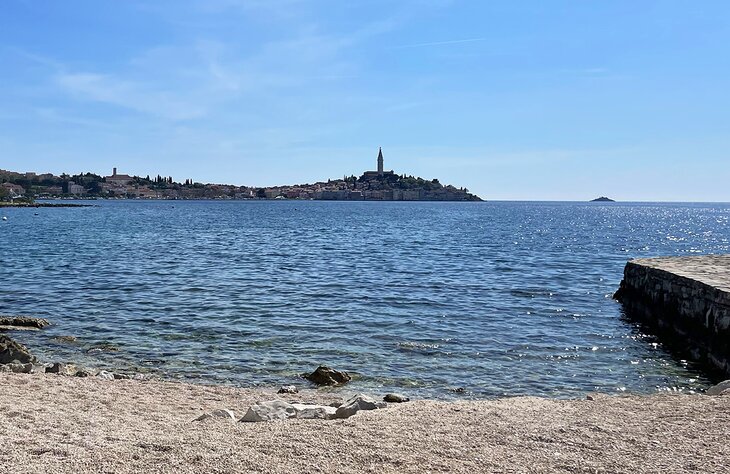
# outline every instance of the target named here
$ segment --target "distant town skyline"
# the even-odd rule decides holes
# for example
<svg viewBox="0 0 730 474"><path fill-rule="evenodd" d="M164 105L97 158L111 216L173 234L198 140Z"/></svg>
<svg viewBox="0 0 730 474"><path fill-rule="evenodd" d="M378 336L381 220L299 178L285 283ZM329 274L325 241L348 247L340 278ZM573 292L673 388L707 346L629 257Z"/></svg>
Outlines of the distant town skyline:
<svg viewBox="0 0 730 474"><path fill-rule="evenodd" d="M159 174L209 183L261 186L314 182L370 170L381 145L389 170L465 187L487 200L588 200L603 195L619 200L666 201L730 201L728 150L730 66L724 46L730 42L730 4L714 0L693 4L677 1L575 3L555 1L501 2L429 0L327 2L299 0L170 0L103 3L85 0L63 2L7 0L0 18L0 169L60 173L93 172L107 176L114 167L130 175Z"/></svg>

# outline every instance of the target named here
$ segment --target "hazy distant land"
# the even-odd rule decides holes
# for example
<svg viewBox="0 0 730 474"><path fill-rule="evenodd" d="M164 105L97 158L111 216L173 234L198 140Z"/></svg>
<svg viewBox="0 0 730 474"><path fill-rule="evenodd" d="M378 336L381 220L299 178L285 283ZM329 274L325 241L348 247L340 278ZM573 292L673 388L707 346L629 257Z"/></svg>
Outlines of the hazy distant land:
<svg viewBox="0 0 730 474"><path fill-rule="evenodd" d="M88 172L74 175L64 174L57 176L50 173L40 174L33 172L24 173L0 170L0 200L71 198L185 199L299 199L365 201L481 201L481 199L464 188L441 184L438 179L428 179L383 170L383 160L381 151L378 156L378 171L366 171L360 177L351 176L308 184L283 185L270 187L240 186L225 184L205 184L189 179L179 182L168 176L145 177L118 174L115 167L111 175L103 176Z"/></svg>

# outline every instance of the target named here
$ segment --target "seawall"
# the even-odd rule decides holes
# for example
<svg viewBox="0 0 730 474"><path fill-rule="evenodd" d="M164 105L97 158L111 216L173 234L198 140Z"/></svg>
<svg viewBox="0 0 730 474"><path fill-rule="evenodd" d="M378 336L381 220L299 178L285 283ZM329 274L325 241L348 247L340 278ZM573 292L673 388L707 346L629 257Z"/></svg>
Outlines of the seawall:
<svg viewBox="0 0 730 474"><path fill-rule="evenodd" d="M704 364L714 371L730 374L730 255L705 255L688 257L667 257L638 259L627 262L624 272L624 279L614 297L624 305L627 316L651 326L666 344L688 354L694 360Z"/></svg>

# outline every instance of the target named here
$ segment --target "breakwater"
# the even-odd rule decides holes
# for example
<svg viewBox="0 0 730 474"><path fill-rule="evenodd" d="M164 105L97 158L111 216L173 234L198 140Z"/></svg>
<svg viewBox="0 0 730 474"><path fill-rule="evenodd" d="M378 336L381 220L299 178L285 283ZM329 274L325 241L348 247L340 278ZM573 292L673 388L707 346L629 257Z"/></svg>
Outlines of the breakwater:
<svg viewBox="0 0 730 474"><path fill-rule="evenodd" d="M666 342L689 354L695 360L725 374L730 374L730 255L702 255L704 256L647 258L632 260L626 264L623 281L615 296L624 306L629 316L653 326Z"/></svg>

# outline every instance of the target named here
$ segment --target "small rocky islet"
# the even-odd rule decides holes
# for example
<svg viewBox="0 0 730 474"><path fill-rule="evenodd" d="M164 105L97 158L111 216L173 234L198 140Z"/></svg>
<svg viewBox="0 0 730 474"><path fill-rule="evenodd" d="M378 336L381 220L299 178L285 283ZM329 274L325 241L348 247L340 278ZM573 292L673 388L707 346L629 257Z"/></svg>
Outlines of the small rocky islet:
<svg viewBox="0 0 730 474"><path fill-rule="evenodd" d="M589 202L615 202L615 200L605 196L600 196L600 197L593 199Z"/></svg>

